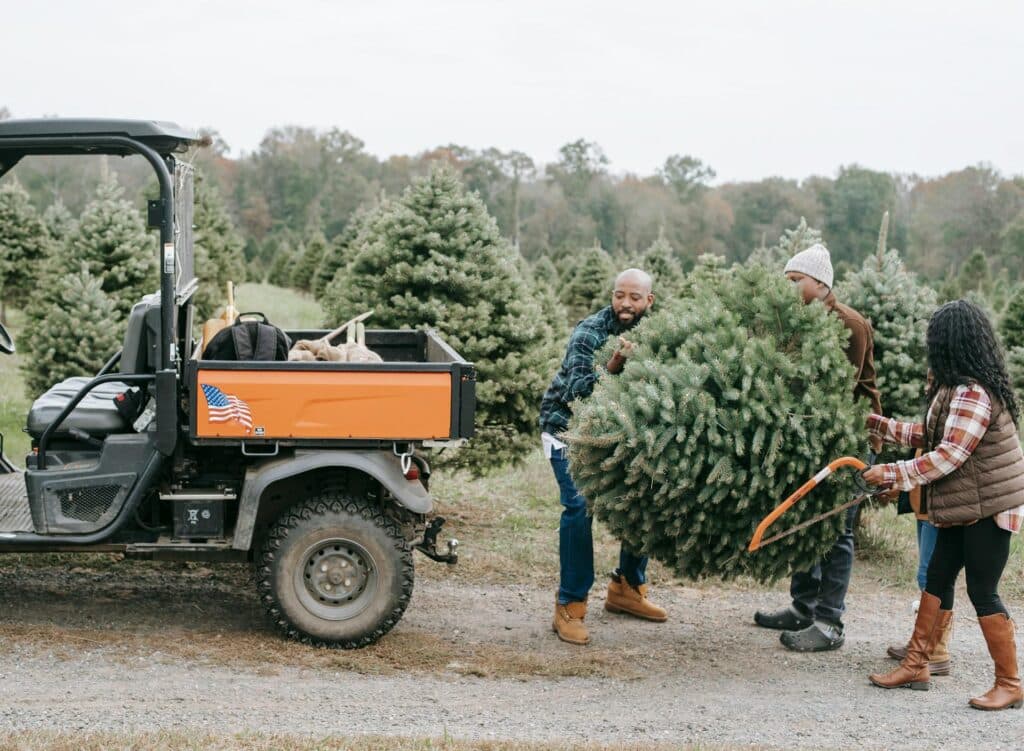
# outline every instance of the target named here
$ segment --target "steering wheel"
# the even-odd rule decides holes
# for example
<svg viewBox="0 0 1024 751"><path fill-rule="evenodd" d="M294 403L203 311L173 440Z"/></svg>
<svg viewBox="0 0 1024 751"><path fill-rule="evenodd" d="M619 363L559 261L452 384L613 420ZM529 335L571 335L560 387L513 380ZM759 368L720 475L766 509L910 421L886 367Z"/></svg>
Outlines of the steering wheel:
<svg viewBox="0 0 1024 751"><path fill-rule="evenodd" d="M15 345L13 339L10 334L0 322L0 352L10 355L15 353Z"/></svg>

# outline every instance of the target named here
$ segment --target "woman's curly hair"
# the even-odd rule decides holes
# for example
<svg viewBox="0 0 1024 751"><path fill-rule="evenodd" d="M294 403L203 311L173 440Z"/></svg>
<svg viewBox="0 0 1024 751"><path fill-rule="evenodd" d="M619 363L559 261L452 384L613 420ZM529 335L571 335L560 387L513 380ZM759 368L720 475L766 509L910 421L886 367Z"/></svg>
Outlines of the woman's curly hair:
<svg viewBox="0 0 1024 751"><path fill-rule="evenodd" d="M934 378L927 395L928 405L934 399L940 387L951 387L973 381L984 387L992 397L998 399L1005 408L1009 409L1015 423L1019 422L1019 409L1007 370L1004 354L987 315L979 306L967 300L961 299L944 304L932 315L927 328L928 359Z"/></svg>

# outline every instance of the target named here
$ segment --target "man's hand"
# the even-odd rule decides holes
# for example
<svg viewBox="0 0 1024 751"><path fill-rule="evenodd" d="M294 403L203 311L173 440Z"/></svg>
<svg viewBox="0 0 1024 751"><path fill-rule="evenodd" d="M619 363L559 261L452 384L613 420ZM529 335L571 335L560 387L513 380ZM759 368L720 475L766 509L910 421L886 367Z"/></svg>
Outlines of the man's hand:
<svg viewBox="0 0 1024 751"><path fill-rule="evenodd" d="M628 340L621 335L618 339L618 346L608 362L605 369L612 375L620 373L623 369L627 359L635 353L636 345Z"/></svg>

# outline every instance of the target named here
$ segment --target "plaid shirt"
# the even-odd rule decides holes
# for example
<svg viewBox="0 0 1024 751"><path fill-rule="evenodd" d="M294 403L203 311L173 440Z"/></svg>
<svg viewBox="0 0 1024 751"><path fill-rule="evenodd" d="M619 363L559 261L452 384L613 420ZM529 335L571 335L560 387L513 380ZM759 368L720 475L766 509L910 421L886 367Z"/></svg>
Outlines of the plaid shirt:
<svg viewBox="0 0 1024 751"><path fill-rule="evenodd" d="M957 386L952 398L941 442L934 449L912 460L904 460L882 465L885 484L901 490L909 490L916 486L928 484L952 473L964 464L978 445L988 428L991 418L991 400L984 389L973 383ZM888 443L919 448L925 448L925 424L900 421L877 414L870 414L868 421L870 433ZM995 520L999 526L1012 532L1018 532L1024 522L1024 505L996 515ZM926 421L932 417L930 408Z"/></svg>
<svg viewBox="0 0 1024 751"><path fill-rule="evenodd" d="M595 352L602 347L610 336L617 335L626 330L620 323L612 308L608 306L578 323L570 337L564 359L558 372L543 397L540 412L541 430L555 436L565 431L572 413L570 405L574 400L589 397L600 374L593 363Z"/></svg>

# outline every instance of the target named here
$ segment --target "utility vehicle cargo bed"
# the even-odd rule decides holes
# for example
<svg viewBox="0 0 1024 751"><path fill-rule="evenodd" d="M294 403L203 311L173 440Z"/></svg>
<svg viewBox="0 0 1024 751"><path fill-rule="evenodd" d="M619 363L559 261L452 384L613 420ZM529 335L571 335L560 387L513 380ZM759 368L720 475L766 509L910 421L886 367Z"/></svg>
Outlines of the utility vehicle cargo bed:
<svg viewBox="0 0 1024 751"><path fill-rule="evenodd" d="M285 441L296 443L334 441L396 441L451 440L472 437L475 402L475 369L442 341L436 332L367 330L366 345L384 359L383 363L189 361L192 424L189 431L194 442ZM288 331L291 340L320 338L326 331Z"/></svg>

